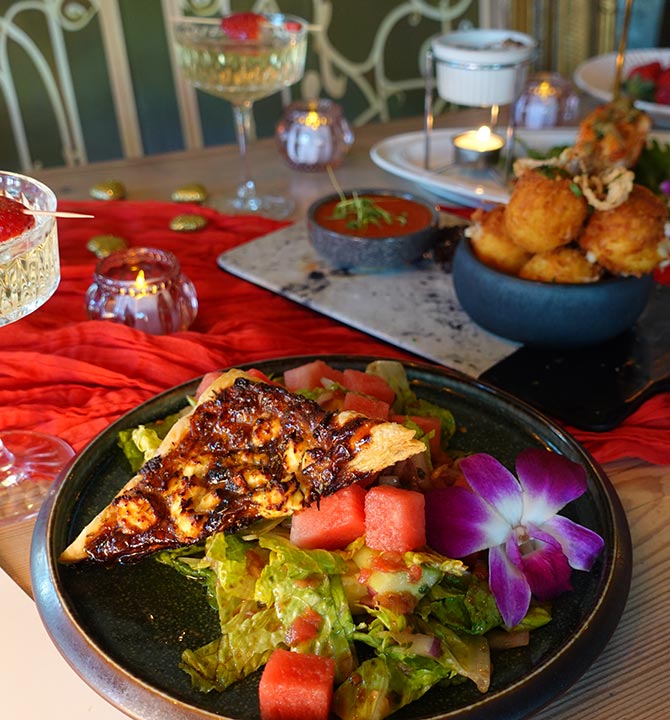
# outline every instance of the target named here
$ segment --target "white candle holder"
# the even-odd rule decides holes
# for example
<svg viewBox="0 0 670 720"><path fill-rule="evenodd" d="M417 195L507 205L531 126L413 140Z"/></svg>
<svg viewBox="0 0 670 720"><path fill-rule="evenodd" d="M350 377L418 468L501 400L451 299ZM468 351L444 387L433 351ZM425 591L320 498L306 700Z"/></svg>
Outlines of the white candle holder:
<svg viewBox="0 0 670 720"><path fill-rule="evenodd" d="M498 162L504 148L503 180L507 181L511 172L512 154L514 142L514 120L511 108L521 93L527 76L528 67L537 47L535 40L526 34L508 30L492 30L474 29L449 33L435 39L426 54L426 82L424 112L425 147L424 152L424 168L430 170L431 135L434 123L433 97L436 79L438 94L443 100L460 105L489 109L491 131L495 130L501 106L510 106L509 118L504 138L493 132L489 137L495 139L495 148L474 140L469 131L453 140L455 165L467 168L468 172L491 171Z"/></svg>

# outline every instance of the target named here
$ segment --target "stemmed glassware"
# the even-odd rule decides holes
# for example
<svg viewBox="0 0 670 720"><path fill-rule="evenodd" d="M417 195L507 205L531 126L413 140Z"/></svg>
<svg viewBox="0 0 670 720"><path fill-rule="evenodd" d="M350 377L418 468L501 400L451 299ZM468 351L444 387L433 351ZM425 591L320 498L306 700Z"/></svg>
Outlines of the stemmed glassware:
<svg viewBox="0 0 670 720"><path fill-rule="evenodd" d="M249 167L248 149L253 103L299 81L303 77L307 42L307 25L303 19L281 14L258 15L250 13L242 13L259 21L250 31L236 25L236 15L230 15L218 20L186 17L173 20L176 57L184 77L197 88L209 94L226 99L232 104L237 137L242 163L242 179L235 196L217 205L219 210L237 213L255 213L275 218L284 218L292 212L295 203L287 197L259 195Z"/></svg>
<svg viewBox="0 0 670 720"><path fill-rule="evenodd" d="M34 224L13 237L0 241L0 327L16 321L32 312L48 300L58 287L60 272L56 219L51 213L56 212L57 198L48 187L30 177L8 172L0 172L0 195L22 203L30 211L34 211ZM0 524L26 519L36 514L49 487L60 471L75 453L69 445L60 439L44 433L24 430L0 431Z"/></svg>

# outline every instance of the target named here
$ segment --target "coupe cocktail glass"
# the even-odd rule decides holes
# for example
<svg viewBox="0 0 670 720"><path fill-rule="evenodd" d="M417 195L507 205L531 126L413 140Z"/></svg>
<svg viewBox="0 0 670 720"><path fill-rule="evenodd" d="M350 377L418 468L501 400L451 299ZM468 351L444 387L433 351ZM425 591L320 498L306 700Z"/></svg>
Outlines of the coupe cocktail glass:
<svg viewBox="0 0 670 720"><path fill-rule="evenodd" d="M48 214L36 214L34 225L15 237L0 242L0 326L14 322L35 310L49 299L56 289L60 279L60 272L56 218L50 214L56 211L57 198L48 187L29 177L7 172L0 172L0 194L20 202L29 210L42 211ZM50 485L75 452L61 439L44 433L17 429L0 432L0 524L26 519L36 514Z"/></svg>
<svg viewBox="0 0 670 720"><path fill-rule="evenodd" d="M226 99L232 104L237 137L242 163L242 179L235 196L217 205L220 210L238 213L255 213L275 218L287 217L292 211L295 203L287 197L259 195L249 167L248 149L253 103L299 81L303 77L307 42L307 28L304 20L281 14L267 14L257 37L241 39L228 36L219 22L214 23L197 18L180 18L173 21L176 55L179 66L185 78L197 88L209 94Z"/></svg>

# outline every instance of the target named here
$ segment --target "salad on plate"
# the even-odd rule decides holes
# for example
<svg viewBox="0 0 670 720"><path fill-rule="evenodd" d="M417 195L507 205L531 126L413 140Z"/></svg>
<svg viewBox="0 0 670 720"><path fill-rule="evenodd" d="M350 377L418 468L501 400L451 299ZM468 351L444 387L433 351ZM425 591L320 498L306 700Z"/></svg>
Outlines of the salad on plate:
<svg viewBox="0 0 670 720"><path fill-rule="evenodd" d="M588 572L604 548L601 536L559 512L586 491L586 471L578 464L550 450L527 448L518 455L513 471L485 452L459 453L449 447L458 423L449 410L416 396L399 361L373 361L364 370L338 370L320 359L286 370L279 378L252 372L256 381L304 398L328 413L350 412L411 428L424 450L385 469L364 476L288 516L262 519L236 532L215 532L202 541L153 554L154 559L199 584L219 622L220 634L205 645L183 650L180 666L199 692L224 691L253 673L260 672L259 699L262 720L336 717L357 720L383 718L421 697L434 686L473 684L482 693L489 691L492 669L491 650L527 645L531 632L552 621L552 600L570 591L574 570ZM119 442L134 471L150 462L173 425L184 415L180 414L120 433ZM206 375L192 400L193 405L217 377Z"/></svg>

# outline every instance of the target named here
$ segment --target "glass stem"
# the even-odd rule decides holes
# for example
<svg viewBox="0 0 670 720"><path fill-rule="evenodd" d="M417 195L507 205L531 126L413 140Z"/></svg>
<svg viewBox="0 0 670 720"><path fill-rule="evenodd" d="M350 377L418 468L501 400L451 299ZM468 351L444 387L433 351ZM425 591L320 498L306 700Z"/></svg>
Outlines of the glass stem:
<svg viewBox="0 0 670 720"><path fill-rule="evenodd" d="M242 178L237 193L238 197L246 202L256 197L256 186L251 176L250 165L248 155L248 149L252 118L252 111L253 103L250 101L245 101L238 104L233 104L233 109L238 146L242 162Z"/></svg>
<svg viewBox="0 0 670 720"><path fill-rule="evenodd" d="M0 487L7 487L15 484L19 481L20 473L17 471L14 454L5 446L0 435Z"/></svg>

